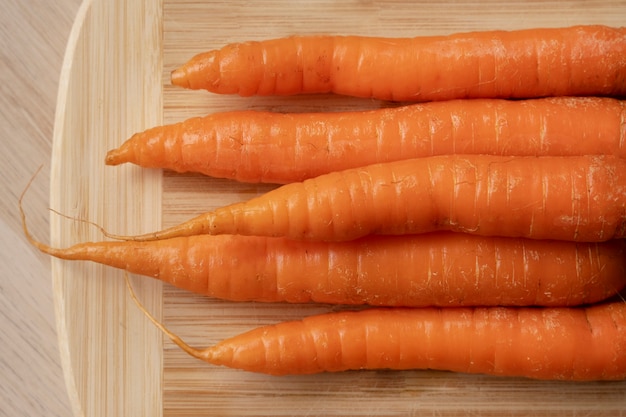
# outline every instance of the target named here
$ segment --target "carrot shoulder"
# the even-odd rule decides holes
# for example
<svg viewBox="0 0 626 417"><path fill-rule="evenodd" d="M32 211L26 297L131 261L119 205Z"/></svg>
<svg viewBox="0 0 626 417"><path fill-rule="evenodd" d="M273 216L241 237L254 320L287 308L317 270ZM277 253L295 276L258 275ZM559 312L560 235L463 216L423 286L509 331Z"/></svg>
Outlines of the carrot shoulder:
<svg viewBox="0 0 626 417"><path fill-rule="evenodd" d="M199 54L171 73L172 83L179 86L225 94L254 95L284 95L333 92L338 94L398 101L422 101L485 97L518 98L573 95L624 95L626 91L626 29L590 25L556 28L473 32L410 38L385 38L350 36L300 36L230 44L218 49Z"/></svg>
<svg viewBox="0 0 626 417"><path fill-rule="evenodd" d="M348 240L372 234L412 234L446 230L482 235L582 241L602 241L626 236L626 160L607 156L560 157L508 157L485 155L446 155L378 164L332 173L301 182L287 184L250 200L221 207L168 229L139 236L108 235L117 239L151 240L193 234L230 234L259 235L312 240Z"/></svg>
<svg viewBox="0 0 626 417"><path fill-rule="evenodd" d="M577 305L600 301L617 293L626 283L626 244L619 240L600 243L582 243L482 237L455 233L437 233L394 237L372 236L354 241L337 243L294 241L276 238L223 235L219 236L202 235L147 242L87 242L65 249L54 249L30 239L43 252L66 260L88 260L159 279L189 291L224 300L302 303L311 302L354 305L407 306L542 305Z"/></svg>
<svg viewBox="0 0 626 417"><path fill-rule="evenodd" d="M174 124L155 127L135 134L119 147L108 152L105 163L112 165L129 162L148 168L164 168L179 172L196 172L211 176L249 182L286 183L300 181L331 172L372 164L410 158L449 154L481 154L535 156L543 155L562 156L604 154L626 157L624 145L626 138L626 109L623 102L615 99L594 97L560 97L515 101L493 99L455 100L410 105L369 111L288 114L259 111L235 111L210 114L204 117L196 117Z"/></svg>
<svg viewBox="0 0 626 417"><path fill-rule="evenodd" d="M626 378L626 303L618 302L583 308L515 308L499 307L477 308L368 309L357 312L328 313L262 327L220 342L204 350L191 348L179 339L174 340L189 354L212 364L277 375L383 369L399 370L428 369L550 380L588 381L597 380L621 380Z"/></svg>

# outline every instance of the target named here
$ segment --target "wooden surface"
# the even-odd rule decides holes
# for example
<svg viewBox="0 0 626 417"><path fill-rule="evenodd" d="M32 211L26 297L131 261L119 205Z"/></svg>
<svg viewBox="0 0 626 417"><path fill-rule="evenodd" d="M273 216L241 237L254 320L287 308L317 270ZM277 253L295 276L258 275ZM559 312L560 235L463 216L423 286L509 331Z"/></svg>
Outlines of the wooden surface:
<svg viewBox="0 0 626 417"><path fill-rule="evenodd" d="M161 123L162 106L161 1L136 2L129 8L124 0L88 0L82 5L69 38L59 90L52 149L50 207L72 218L88 219L110 230L121 229L137 233L160 227L161 171L126 166L121 169L107 169L103 163L106 151L134 132ZM161 335L130 300L120 271L89 263L55 260L51 264L60 353L70 400L76 416L144 415L159 416L161 412ZM55 215L51 217L50 239L54 247L65 247L78 242L103 239L100 231L89 225ZM136 283L138 294L149 309L160 319L161 283L153 280L141 280Z"/></svg>
<svg viewBox="0 0 626 417"><path fill-rule="evenodd" d="M48 238L48 205L69 215L96 221L114 232L135 233L173 224L215 206L251 197L271 186L251 186L187 175L164 174L129 167L105 168L99 163L108 147L121 142L129 134L159 121L170 122L212 111L239 108L266 108L277 110L341 109L379 106L376 102L330 97L243 99L175 89L167 84L168 71L197 52L238 40L259 39L296 33L324 32L394 36L446 33L463 30L600 23L623 26L626 9L624 2L470 2L302 1L221 2L181 0L151 1L92 0L80 9L66 0L55 2L9 4L3 18L8 80L3 85L3 139L9 148L3 154L3 274L0 303L3 313L2 374L0 415L62 415L101 416L150 415L154 416L297 415L523 415L612 416L626 413L626 383L563 384L432 372L348 372L343 374L277 378L217 368L199 363L160 338L128 301L118 272L82 263L54 262L50 269L47 258L34 252L21 236L14 203L27 180L41 162L45 164L26 200L31 228L42 241ZM270 304L239 304L208 300L135 276L133 282L148 308L193 346L203 346L254 326L333 309L328 306L290 306ZM50 239L59 245L100 237L95 229L52 216ZM57 36L69 41L67 56L61 72L62 47L48 48ZM65 22L66 31L58 34L59 22L41 22L44 15L39 6ZM52 97L59 84L58 112L53 133ZM55 50L56 74L41 57L49 57ZM68 18L78 10L78 22L70 34ZM47 200L48 179L52 192Z"/></svg>
<svg viewBox="0 0 626 417"><path fill-rule="evenodd" d="M41 164L43 168L27 196L30 226L33 232L43 240L49 239L49 176L53 126L59 78L67 40L81 0L0 0L0 140L2 144L0 155L0 359L0 416L44 416L69 417L72 412L63 376L58 346L49 258L38 253L23 239L16 202L27 181Z"/></svg>

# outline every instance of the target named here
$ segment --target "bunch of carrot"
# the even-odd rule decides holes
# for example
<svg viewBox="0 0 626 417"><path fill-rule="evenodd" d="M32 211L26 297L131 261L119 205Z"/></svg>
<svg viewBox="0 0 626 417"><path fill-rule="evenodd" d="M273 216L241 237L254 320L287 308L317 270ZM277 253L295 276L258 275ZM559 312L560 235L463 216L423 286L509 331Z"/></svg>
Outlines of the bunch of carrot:
<svg viewBox="0 0 626 417"><path fill-rule="evenodd" d="M106 164L130 163L250 182L267 182L284 184L256 198L217 209L165 230L139 236L105 235L116 240L82 243L66 249L52 248L25 234L43 252L65 259L94 261L162 280L201 294L236 301L315 302L373 306L364 310L328 314L253 330L202 351L192 348L153 319L185 352L211 363L273 374L291 374L354 369L436 369L544 379L607 380L626 379L626 302L610 301L626 284L626 107L619 97L626 95L626 28L581 26L568 28L462 33L448 36L399 39L327 36L308 36L232 44L197 56L171 74L174 85L226 94L289 95L304 93L333 93L403 102L403 106L359 112L284 114L248 111L218 113L140 132L107 154Z"/></svg>

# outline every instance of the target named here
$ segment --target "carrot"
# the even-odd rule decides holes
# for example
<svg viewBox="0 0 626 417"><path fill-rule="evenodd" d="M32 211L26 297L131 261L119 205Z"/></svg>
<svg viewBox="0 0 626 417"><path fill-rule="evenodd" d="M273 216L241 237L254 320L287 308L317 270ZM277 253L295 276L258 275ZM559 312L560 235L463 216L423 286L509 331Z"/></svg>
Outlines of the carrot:
<svg viewBox="0 0 626 417"><path fill-rule="evenodd" d="M446 230L489 236L503 236L592 242L624 237L626 232L626 160L608 156L557 157L507 157L487 155L446 155L405 160L334 172L311 179L281 186L253 199L218 208L170 228L138 236L107 235L117 239L150 240L197 234L227 234L260 235L312 240L350 240L370 234L412 234Z"/></svg>
<svg viewBox="0 0 626 417"><path fill-rule="evenodd" d="M310 302L357 305L401 306L526 305L575 305L596 302L616 294L626 283L626 243L620 240L601 243L582 243L482 237L455 233L442 233L393 237L371 236L355 241L337 243L294 241L279 238L227 235L216 236L204 235L174 238L149 242L113 241L80 243L65 249L53 248L35 240L24 226L24 230L31 243L44 253L67 260L88 260L159 279L183 289L207 296L234 301L252 301L301 303Z"/></svg>
<svg viewBox="0 0 626 417"><path fill-rule="evenodd" d="M141 306L127 279L132 298L154 323L176 344L188 354L210 364L275 375L307 374L353 370L407 370L428 369L549 380L591 381L598 380L621 380L626 378L626 304L621 301L584 308L562 307L529 308L517 307L433 308L374 308L357 311L332 312L261 327L222 341L205 349L194 349L162 325Z"/></svg>
<svg viewBox="0 0 626 417"><path fill-rule="evenodd" d="M307 179L331 172L382 162L444 154L486 154L532 156L544 155L563 156L594 154L608 154L626 157L626 107L622 101L606 98L560 97L517 101L483 99L437 102L358 112L286 114L257 111L232 111L191 118L182 122L153 128L135 134L119 147L107 152L106 163L112 166L128 162L151 168L164 168L179 172L196 172L211 176L249 182L288 183Z"/></svg>
<svg viewBox="0 0 626 417"><path fill-rule="evenodd" d="M443 36L429 36L409 38L388 38L349 36L299 36L229 44L220 49L198 54L171 74L171 81L174 85L194 89L203 89L220 94L259 95L290 95L304 93L335 93L343 95L400 101L425 101L461 98L523 98L549 96L608 95L620 96L626 94L626 29L594 25L573 27L460 33Z"/></svg>

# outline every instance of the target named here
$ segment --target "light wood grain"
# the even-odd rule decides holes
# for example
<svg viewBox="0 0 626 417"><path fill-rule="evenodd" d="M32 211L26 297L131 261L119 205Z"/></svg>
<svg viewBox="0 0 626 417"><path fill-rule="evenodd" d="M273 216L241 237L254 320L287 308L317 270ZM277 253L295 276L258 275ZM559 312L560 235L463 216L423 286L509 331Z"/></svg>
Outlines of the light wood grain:
<svg viewBox="0 0 626 417"><path fill-rule="evenodd" d="M270 189L272 185L249 185L191 175L164 174L162 184L162 201L155 187L161 187L158 173L125 167L104 170L98 165L107 147L121 143L125 135L157 121L161 115L155 104L163 105L162 122L167 123L215 111L250 108L292 111L369 108L383 105L375 101L326 96L287 98L251 98L225 97L173 88L168 82L169 72L194 54L233 41L274 37L300 33L327 33L393 36L411 36L493 28L508 29L593 23L621 26L626 12L626 5L605 1L498 2L331 1L327 0L237 2L163 0L163 13L151 15L158 23L142 20L144 35L148 27L162 27L161 73L162 79L162 103L154 96L127 95L133 81L141 84L144 94L161 81L152 75L138 80L128 70L153 70L156 45L151 31L144 37L142 53L132 54L136 39L119 20L130 21L135 9L125 9L126 17L113 7L101 6L84 23L84 43L74 49L82 54L77 71L64 116L65 148L53 155L65 179L53 185L59 194L55 202L62 212L98 222L114 232L133 233L157 226L160 212L162 226L172 225L217 206L246 199ZM362 372L278 378L213 367L189 357L169 342L151 344L156 335L144 326L124 297L118 273L88 265L72 266L62 263L55 268L57 294L66 309L58 319L65 324L66 375L76 403L86 415L128 415L129 410L151 409L150 415L177 416L258 416L301 415L338 416L418 415L603 416L616 415L626 409L625 383L598 383L570 384L423 371L401 372ZM166 285L160 286L147 280L134 279L149 310L160 314L166 325L195 346L202 347L255 326L337 309L327 305L292 305L224 302L195 296ZM97 237L97 232L86 226L59 220L52 232L56 244ZM105 65L110 90L99 76L104 60L98 56L117 57ZM115 22L119 38L109 36L102 22ZM137 7L152 11L155 3L144 0ZM158 370L146 363L162 357ZM71 314L83 308L83 316ZM105 0L93 0L93 7ZM96 46L107 51L91 51Z"/></svg>
<svg viewBox="0 0 626 417"><path fill-rule="evenodd" d="M121 228L135 233L160 226L161 172L127 167L115 171L104 167L105 151L133 132L160 123L162 111L161 74L161 5L159 1L136 2L88 0L82 5L69 40L60 85L52 154L50 203L52 208L73 218L91 220L111 230ZM52 265L53 287L61 358L70 399L76 416L102 416L161 415L161 336L132 303L119 273L101 266L84 263L71 263L55 260ZM51 219L51 243L62 248L81 241L103 239L98 230L86 224L53 215ZM160 318L161 297L160 282L140 280L136 284L138 293L147 306Z"/></svg>

